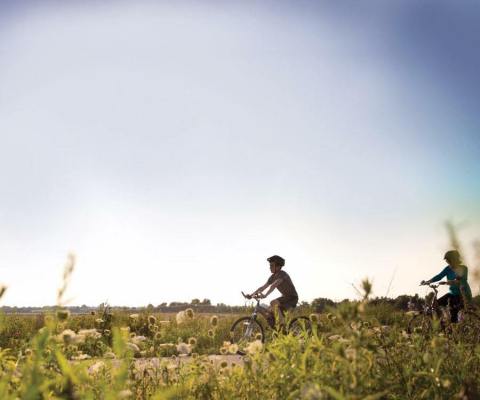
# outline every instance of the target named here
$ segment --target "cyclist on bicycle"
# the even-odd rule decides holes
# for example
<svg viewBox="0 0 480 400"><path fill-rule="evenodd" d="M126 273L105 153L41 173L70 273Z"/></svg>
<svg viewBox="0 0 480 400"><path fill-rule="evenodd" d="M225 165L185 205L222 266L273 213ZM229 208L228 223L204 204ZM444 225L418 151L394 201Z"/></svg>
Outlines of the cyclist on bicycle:
<svg viewBox="0 0 480 400"><path fill-rule="evenodd" d="M296 307L298 300L298 295L290 277L282 268L285 264L285 261L281 256L275 255L268 258L267 259L270 265L270 270L272 274L264 285L260 287L251 294L246 296L248 298L255 296L262 298L266 298L274 289L278 289L282 296L271 301L269 309L262 309L260 311L272 328L275 326L275 315L278 314L279 324L283 328L285 325L283 312ZM264 295L263 291L269 287L270 287Z"/></svg>
<svg viewBox="0 0 480 400"><path fill-rule="evenodd" d="M465 307L465 302L469 302L472 298L471 290L467 280L468 278L468 268L462 264L461 258L459 252L456 250L450 250L445 253L444 258L448 265L438 274L426 282L422 280L421 285L424 285L439 281L444 277L448 278L446 282L449 286L449 293L443 296L438 299L438 305L444 307L450 304L451 310L451 322L457 322L458 310Z"/></svg>

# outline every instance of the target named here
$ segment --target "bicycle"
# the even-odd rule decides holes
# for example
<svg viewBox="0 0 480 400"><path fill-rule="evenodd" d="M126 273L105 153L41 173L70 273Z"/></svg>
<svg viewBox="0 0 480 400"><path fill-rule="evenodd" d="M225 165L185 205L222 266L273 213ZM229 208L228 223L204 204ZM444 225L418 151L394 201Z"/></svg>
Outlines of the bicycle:
<svg viewBox="0 0 480 400"><path fill-rule="evenodd" d="M472 308L467 306L462 309L458 310L457 318L457 322L451 322L451 309L450 304L444 312L439 308L437 299L438 295L438 286L447 284L445 281L438 284L427 284L433 291L434 295L432 296L431 301L426 303L422 310L411 318L407 326L407 333L409 334L421 332L425 336L430 336L433 330L433 319L439 317L441 329L447 334L470 344L476 344L480 342L480 317Z"/></svg>
<svg viewBox="0 0 480 400"><path fill-rule="evenodd" d="M251 315L239 318L233 323L230 329L230 336L231 342L237 344L239 348L238 353L241 354L245 354L245 349L249 343L255 340L260 340L263 344L265 340L265 333L264 328L257 318L261 308L263 308L260 304L261 297L259 295L248 297L242 291L241 293L245 299L254 299L256 303ZM284 333L287 334L291 334L294 336L311 335L312 331L312 324L308 316L297 316L290 320ZM279 333L281 333L274 328L270 328Z"/></svg>

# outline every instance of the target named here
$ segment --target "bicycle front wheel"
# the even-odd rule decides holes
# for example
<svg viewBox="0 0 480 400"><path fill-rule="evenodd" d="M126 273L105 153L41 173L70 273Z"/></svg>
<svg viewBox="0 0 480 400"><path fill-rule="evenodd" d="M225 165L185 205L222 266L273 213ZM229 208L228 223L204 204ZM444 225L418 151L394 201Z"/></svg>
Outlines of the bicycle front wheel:
<svg viewBox="0 0 480 400"><path fill-rule="evenodd" d="M410 334L415 333L422 334L426 336L430 335L432 331L432 317L429 315L423 313L419 313L421 314L414 315L408 324L407 329L407 333Z"/></svg>
<svg viewBox="0 0 480 400"><path fill-rule="evenodd" d="M245 354L247 348L250 343L256 340L260 340L263 344L264 338L264 333L262 325L256 320L250 317L243 317L235 321L230 330L230 336L231 342L238 345L238 354Z"/></svg>

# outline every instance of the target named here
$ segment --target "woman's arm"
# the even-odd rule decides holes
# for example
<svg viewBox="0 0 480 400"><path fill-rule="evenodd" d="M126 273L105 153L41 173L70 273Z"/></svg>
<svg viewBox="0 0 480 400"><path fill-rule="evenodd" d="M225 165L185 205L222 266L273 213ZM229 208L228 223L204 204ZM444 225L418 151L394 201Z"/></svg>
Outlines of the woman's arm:
<svg viewBox="0 0 480 400"><path fill-rule="evenodd" d="M425 283L430 283L439 281L440 280L447 275L447 271L448 267L445 267L441 272L433 277L428 281Z"/></svg>

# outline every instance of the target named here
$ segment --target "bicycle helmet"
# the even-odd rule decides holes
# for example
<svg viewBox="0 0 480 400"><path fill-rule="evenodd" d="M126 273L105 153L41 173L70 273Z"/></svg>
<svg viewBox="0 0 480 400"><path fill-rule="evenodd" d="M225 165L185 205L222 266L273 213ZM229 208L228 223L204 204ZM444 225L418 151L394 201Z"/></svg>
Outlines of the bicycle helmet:
<svg viewBox="0 0 480 400"><path fill-rule="evenodd" d="M285 260L281 257L277 255L274 255L268 258L267 259L268 262L272 262L276 264L278 266L283 267L285 264Z"/></svg>

